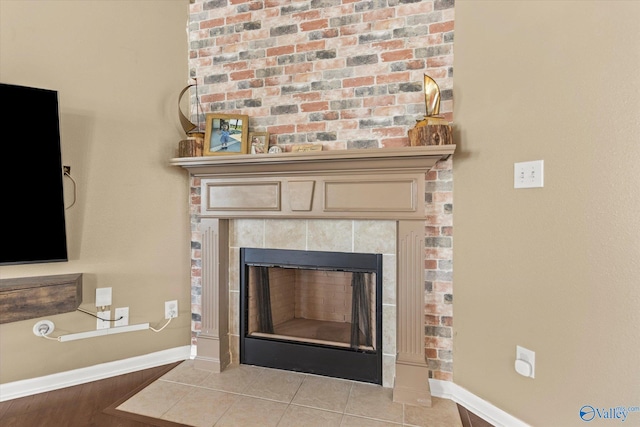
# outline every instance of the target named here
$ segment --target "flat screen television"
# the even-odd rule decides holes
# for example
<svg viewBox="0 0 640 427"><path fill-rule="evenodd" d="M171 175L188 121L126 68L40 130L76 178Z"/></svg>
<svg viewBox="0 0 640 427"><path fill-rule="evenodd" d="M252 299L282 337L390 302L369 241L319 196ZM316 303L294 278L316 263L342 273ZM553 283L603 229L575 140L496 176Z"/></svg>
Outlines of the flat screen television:
<svg viewBox="0 0 640 427"><path fill-rule="evenodd" d="M53 90L0 83L0 99L4 106L0 122L0 213L0 265L43 263L68 261L60 136L59 125L58 92Z"/></svg>

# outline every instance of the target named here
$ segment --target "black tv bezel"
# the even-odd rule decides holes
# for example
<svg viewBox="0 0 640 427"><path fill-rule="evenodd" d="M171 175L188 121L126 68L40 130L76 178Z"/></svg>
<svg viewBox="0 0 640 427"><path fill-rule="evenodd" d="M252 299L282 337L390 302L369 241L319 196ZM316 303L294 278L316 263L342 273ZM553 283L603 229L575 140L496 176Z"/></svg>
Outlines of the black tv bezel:
<svg viewBox="0 0 640 427"><path fill-rule="evenodd" d="M4 83L0 83L0 97L5 105L1 120L3 132L0 141L0 154L2 158L0 172L0 200L3 214L0 220L0 266L13 265L65 262L69 261L64 195L58 90Z"/></svg>

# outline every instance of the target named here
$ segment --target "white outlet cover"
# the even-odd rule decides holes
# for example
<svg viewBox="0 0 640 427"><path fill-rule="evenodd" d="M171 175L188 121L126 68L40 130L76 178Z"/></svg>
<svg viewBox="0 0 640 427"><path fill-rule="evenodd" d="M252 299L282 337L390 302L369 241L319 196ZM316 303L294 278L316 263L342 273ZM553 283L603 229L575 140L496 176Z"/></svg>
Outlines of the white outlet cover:
<svg viewBox="0 0 640 427"><path fill-rule="evenodd" d="M165 304L165 319L168 319L178 317L178 302L177 300L174 300L170 301L166 301ZM173 316L171 315L173 312Z"/></svg>
<svg viewBox="0 0 640 427"><path fill-rule="evenodd" d="M99 311L96 313L97 319L96 318L97 322L96 328L97 330L104 329L108 329L110 326L111 321L108 321L112 318L110 316L111 312L109 311ZM101 319L103 319L108 319L105 321Z"/></svg>
<svg viewBox="0 0 640 427"><path fill-rule="evenodd" d="M116 308L114 314L114 319L121 319L119 320L115 320L114 325L114 327L118 327L127 326L129 323L129 307L122 307L120 308Z"/></svg>

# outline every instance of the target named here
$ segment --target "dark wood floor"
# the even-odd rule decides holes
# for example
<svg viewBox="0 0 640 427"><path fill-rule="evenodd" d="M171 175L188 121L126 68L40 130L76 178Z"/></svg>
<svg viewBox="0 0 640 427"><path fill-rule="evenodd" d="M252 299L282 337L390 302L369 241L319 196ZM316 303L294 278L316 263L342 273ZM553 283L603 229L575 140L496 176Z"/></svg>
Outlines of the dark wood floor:
<svg viewBox="0 0 640 427"><path fill-rule="evenodd" d="M181 426L179 424L116 411L115 407L180 363L175 363L80 385L11 400L0 403L0 426L5 427L90 427L142 427L151 426L168 427Z"/></svg>
<svg viewBox="0 0 640 427"><path fill-rule="evenodd" d="M463 427L494 427L492 424L481 418L460 405L456 405L458 406L458 410L460 414Z"/></svg>
<svg viewBox="0 0 640 427"><path fill-rule="evenodd" d="M114 409L130 397L179 364L180 362L175 363L122 375L89 383L2 402L0 402L0 426L5 427L142 427L174 427L183 425L166 421L118 411ZM492 427L490 424L458 405L459 410L464 427Z"/></svg>

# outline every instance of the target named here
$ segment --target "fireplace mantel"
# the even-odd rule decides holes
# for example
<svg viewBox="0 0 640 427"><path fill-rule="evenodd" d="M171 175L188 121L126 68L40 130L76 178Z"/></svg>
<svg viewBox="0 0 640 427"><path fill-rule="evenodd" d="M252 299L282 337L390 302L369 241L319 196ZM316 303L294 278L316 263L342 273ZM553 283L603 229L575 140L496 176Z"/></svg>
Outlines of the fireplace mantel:
<svg viewBox="0 0 640 427"><path fill-rule="evenodd" d="M397 223L396 274L396 352L393 401L420 406L432 406L428 380L429 371L425 355L424 308L424 244L425 238L424 175L440 160L446 159L454 153L455 145L433 146L250 155L232 155L170 159L170 165L186 168L193 177L199 178L201 187L200 222L202 245L202 328L198 336L195 364L199 368L221 373L230 362L229 339L229 220L247 218L320 219L354 219L393 220Z"/></svg>
<svg viewBox="0 0 640 427"><path fill-rule="evenodd" d="M431 146L345 150L286 153L255 155L250 154L198 157L175 158L170 160L170 165L185 167L194 177L203 175L220 177L292 174L342 173L355 171L376 173L380 171L392 171L416 169L430 169L437 161L447 158L454 153L456 145Z"/></svg>

